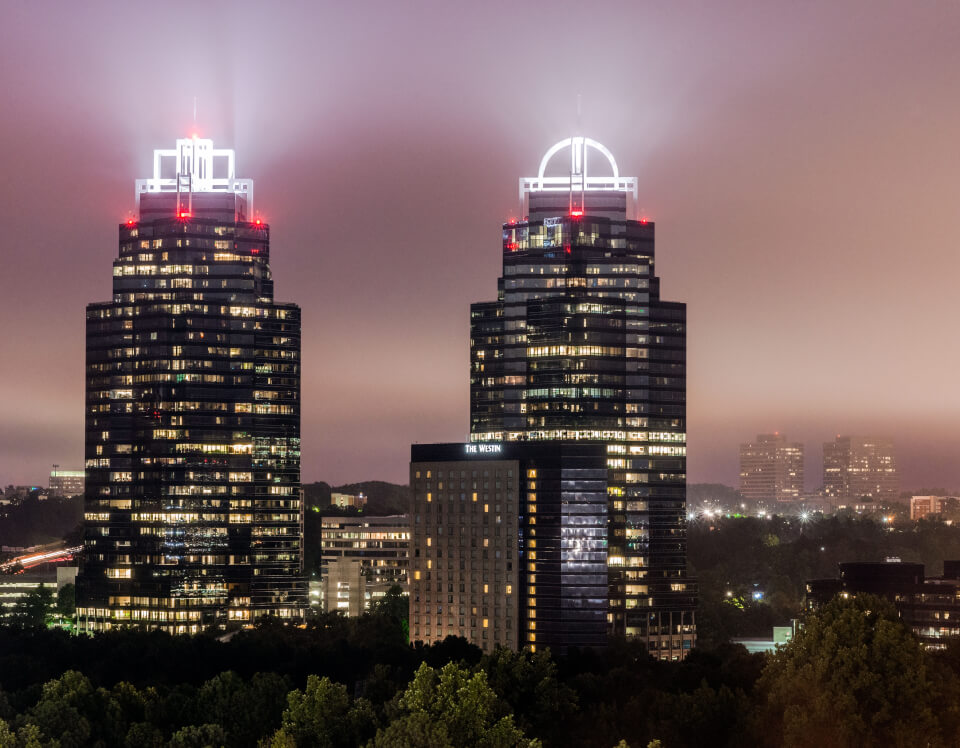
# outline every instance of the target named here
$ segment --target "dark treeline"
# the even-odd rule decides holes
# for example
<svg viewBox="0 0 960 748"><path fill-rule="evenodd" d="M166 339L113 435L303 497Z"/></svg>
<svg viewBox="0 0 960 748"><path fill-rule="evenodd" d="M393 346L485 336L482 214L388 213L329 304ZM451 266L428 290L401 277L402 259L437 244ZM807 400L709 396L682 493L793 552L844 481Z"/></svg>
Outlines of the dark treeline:
<svg viewBox="0 0 960 748"><path fill-rule="evenodd" d="M797 637L773 656L751 655L735 644L692 652L684 663L660 662L647 657L641 646L620 641L601 652L574 652L565 657L499 650L489 655L454 637L431 647L408 647L395 617L379 612L354 619L320 615L302 630L270 622L220 642L211 636L183 637L121 631L89 638L41 628L0 627L0 746L22 748L82 746L373 746L445 748L475 746L646 746L656 740L664 748L703 746L950 746L960 742L960 645L939 653L926 653L884 600L863 596L855 600L837 601L808 619Z"/></svg>
<svg viewBox="0 0 960 748"><path fill-rule="evenodd" d="M187 732L201 736L192 745L255 745L285 728L279 739L293 745L323 744L300 723L313 720L343 722L331 745L353 745L376 739L379 729L385 745L420 745L415 726L402 721L411 712L401 704L411 688L430 681L461 681L454 702L488 701L487 716L466 742L434 735L425 745L471 745L488 732L507 740L490 745L523 745L529 737L548 745L614 746L622 737L641 747L656 737L679 735L670 745L699 745L703 736L730 737L740 714L725 708L750 691L760 673L762 659L734 646L710 653L696 652L684 663L660 663L649 658L640 646L621 642L602 653L580 652L555 661L548 652L516 654L502 649L491 656L455 637L429 647L407 645L395 619L373 613L354 620L333 615L319 616L304 630L269 623L221 642L210 636L182 637L122 630L91 638L40 628L0 628L0 715L14 732L35 726L47 740L56 739L63 745L131 745L148 735L154 745L182 745ZM65 732L61 721L46 722L47 716L77 708L78 702L87 706L69 720L82 725L79 733ZM302 705L316 699L318 689L339 705L336 718L323 715L331 704ZM432 713L429 722L460 724L465 715ZM710 713L693 712L680 708L695 697ZM113 715L109 734L97 724L105 714ZM513 727L502 734L506 716ZM294 702L300 705L283 721ZM480 673L484 683L470 683ZM290 716L300 709L300 722Z"/></svg>
<svg viewBox="0 0 960 748"><path fill-rule="evenodd" d="M942 574L944 560L960 558L960 525L948 525L939 521L885 523L879 519L848 517L819 518L802 521L798 518L774 517L770 519L744 518L700 518L690 523L688 530L689 571L699 585L698 636L703 645L712 646L738 636L769 636L773 625L786 625L803 610L806 580L837 576L839 562L880 561L889 556L925 564L927 577Z"/></svg>
<svg viewBox="0 0 960 748"><path fill-rule="evenodd" d="M409 513L412 496L409 486L380 481L366 481L333 487L325 482L303 483L305 504L308 509L315 507L322 513L337 513L330 505L332 492L356 495L362 493L366 498L364 513L370 515L383 515Z"/></svg>
<svg viewBox="0 0 960 748"><path fill-rule="evenodd" d="M71 498L52 496L44 500L38 499L38 492L33 492L18 502L0 506L0 545L19 547L26 547L56 542L72 532L83 519L83 498L79 496Z"/></svg>

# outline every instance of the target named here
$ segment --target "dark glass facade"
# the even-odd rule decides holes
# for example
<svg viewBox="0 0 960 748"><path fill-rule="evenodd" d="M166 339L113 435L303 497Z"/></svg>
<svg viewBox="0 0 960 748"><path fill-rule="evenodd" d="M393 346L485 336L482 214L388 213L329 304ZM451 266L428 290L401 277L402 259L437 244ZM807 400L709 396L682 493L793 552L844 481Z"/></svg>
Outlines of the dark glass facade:
<svg viewBox="0 0 960 748"><path fill-rule="evenodd" d="M570 211L567 194L530 193L528 219L502 227L503 270L496 301L474 304L471 309L471 440L476 443L491 442L574 440L603 444L608 468L608 621L610 634L643 638L654 656L673 659L684 656L695 640L695 585L686 575L685 477L686 469L686 305L661 300L654 264L654 223L627 219L625 194L585 192L581 210Z"/></svg>
<svg viewBox="0 0 960 748"><path fill-rule="evenodd" d="M411 477L414 499L411 539L411 641L442 641L447 635L462 636L488 651L497 645L566 652L570 647L603 647L607 639L607 481L606 454L603 445L559 441L547 443L445 444L411 446Z"/></svg>
<svg viewBox="0 0 960 748"><path fill-rule="evenodd" d="M127 625L187 634L233 622L247 624L266 613L288 619L300 617L306 605L306 586L301 574L302 549L300 471L300 309L294 304L273 302L268 225L247 218L244 195L199 192L184 198L169 194L142 195L138 219L119 226L119 256L113 263L113 300L86 307L86 480L83 559L77 583L79 627L89 632Z"/></svg>

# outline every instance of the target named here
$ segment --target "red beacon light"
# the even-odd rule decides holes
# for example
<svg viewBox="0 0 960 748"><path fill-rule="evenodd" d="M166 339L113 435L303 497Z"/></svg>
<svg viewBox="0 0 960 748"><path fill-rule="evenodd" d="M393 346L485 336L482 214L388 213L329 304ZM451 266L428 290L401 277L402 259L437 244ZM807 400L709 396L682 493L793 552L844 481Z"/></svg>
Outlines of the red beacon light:
<svg viewBox="0 0 960 748"><path fill-rule="evenodd" d="M179 214L179 218L183 219L188 218L189 218L191 214L189 212L185 211L181 211Z"/></svg>
<svg viewBox="0 0 960 748"><path fill-rule="evenodd" d="M583 216L583 210L579 210L575 209L570 211L570 215L573 217L579 217Z"/></svg>
<svg viewBox="0 0 960 748"><path fill-rule="evenodd" d="M258 226L262 226L263 223L261 218L256 218L254 222L255 225Z"/></svg>
<svg viewBox="0 0 960 748"><path fill-rule="evenodd" d="M136 225L136 222L134 218L128 218L127 222L126 220L126 225L131 227Z"/></svg>

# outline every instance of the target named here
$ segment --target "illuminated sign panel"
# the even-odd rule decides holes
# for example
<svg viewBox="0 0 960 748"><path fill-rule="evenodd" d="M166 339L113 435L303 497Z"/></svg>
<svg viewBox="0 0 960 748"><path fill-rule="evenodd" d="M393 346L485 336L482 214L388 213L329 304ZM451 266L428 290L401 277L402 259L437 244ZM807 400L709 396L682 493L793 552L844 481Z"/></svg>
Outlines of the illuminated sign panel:
<svg viewBox="0 0 960 748"><path fill-rule="evenodd" d="M503 444L488 444L480 443L478 444L465 444L464 446L466 454L502 454Z"/></svg>

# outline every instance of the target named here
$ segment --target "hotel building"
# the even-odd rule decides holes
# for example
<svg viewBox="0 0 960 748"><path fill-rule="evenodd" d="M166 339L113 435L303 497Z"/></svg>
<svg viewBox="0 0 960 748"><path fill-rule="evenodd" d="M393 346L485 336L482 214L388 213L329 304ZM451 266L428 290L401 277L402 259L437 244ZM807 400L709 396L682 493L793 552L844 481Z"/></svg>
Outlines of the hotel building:
<svg viewBox="0 0 960 748"><path fill-rule="evenodd" d="M410 476L414 497L410 597L410 640L436 643L449 636L462 636L488 652L496 646L546 648L562 653L573 647L603 647L607 637L607 481L606 452L603 445L572 441L554 441L535 444L522 442L412 445Z"/></svg>

